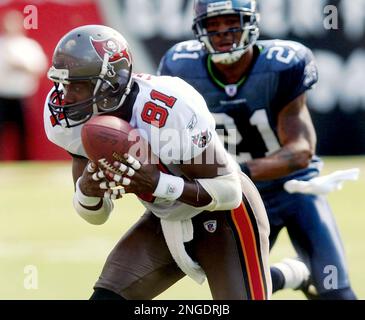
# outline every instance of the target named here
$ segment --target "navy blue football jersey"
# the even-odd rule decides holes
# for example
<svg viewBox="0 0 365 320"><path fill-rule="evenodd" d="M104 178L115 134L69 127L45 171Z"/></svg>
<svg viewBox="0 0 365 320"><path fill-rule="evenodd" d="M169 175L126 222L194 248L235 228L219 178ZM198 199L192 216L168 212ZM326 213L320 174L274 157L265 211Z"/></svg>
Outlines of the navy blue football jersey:
<svg viewBox="0 0 365 320"><path fill-rule="evenodd" d="M277 132L277 124L278 114L287 104L313 86L318 80L317 70L311 51L299 43L287 41L272 40L257 42L255 46L255 60L248 75L235 85L224 86L214 74L214 68L209 56L198 41L188 41L177 44L166 53L159 66L159 73L179 77L188 82L202 94L215 118L217 124L216 127L229 152L235 154L239 163L252 159L270 155L281 147ZM289 179L308 180L318 175L322 164L318 157L314 157L308 167L276 180L255 182L255 184L260 192L267 211L270 224L270 246L273 246L278 235L283 226L287 227L290 238L303 261L310 265L313 282L319 293L327 292L329 288L324 288L326 273L323 273L323 265L335 265L338 271L338 288L347 288L349 283L343 249L332 213L324 197L302 194L289 194L283 188L283 183Z"/></svg>
<svg viewBox="0 0 365 320"><path fill-rule="evenodd" d="M277 122L278 114L287 104L313 86L318 80L317 68L311 51L303 45L297 42L280 40L258 41L255 46L256 59L247 76L234 85L225 85L218 80L214 74L213 63L199 41L195 40L190 40L178 44L172 47L161 60L158 74L176 76L185 80L202 94L215 118L217 125L217 130L229 152L235 155L238 162L242 163L248 160L267 156L281 148L277 132Z"/></svg>

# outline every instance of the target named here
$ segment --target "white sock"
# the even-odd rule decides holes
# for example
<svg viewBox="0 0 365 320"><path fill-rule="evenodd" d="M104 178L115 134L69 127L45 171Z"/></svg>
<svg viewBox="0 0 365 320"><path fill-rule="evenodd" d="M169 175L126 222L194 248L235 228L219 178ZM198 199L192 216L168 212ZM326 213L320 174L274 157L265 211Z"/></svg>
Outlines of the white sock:
<svg viewBox="0 0 365 320"><path fill-rule="evenodd" d="M308 280L310 273L308 269L304 263L296 259L286 258L280 262L273 265L273 266L279 269L283 273L285 280L284 288L298 289L304 281Z"/></svg>

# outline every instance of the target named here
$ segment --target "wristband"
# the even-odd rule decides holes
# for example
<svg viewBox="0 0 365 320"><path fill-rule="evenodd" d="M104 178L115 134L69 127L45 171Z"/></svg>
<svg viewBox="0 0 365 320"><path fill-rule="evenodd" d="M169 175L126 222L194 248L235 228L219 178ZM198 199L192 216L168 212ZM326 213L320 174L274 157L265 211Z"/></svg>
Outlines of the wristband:
<svg viewBox="0 0 365 320"><path fill-rule="evenodd" d="M184 186L184 179L180 177L178 177L160 172L160 176L157 187L156 188L153 194L153 196L170 200L175 200L179 198L183 192Z"/></svg>

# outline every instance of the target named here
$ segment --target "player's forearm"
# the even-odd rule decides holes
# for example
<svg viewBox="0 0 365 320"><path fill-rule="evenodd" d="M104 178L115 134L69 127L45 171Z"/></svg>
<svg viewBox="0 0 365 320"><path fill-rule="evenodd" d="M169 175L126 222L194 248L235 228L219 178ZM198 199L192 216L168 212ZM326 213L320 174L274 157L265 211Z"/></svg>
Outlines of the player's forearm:
<svg viewBox="0 0 365 320"><path fill-rule="evenodd" d="M202 207L207 205L212 202L212 198L206 190L196 181L192 182L185 182L184 185L183 193L182 194L178 200L185 203L195 207Z"/></svg>
<svg viewBox="0 0 365 320"><path fill-rule="evenodd" d="M160 172L158 181L157 185L154 190L153 195L157 197L164 198L170 200L178 200L187 204L195 207L199 207L204 206L210 203L212 199L208 192L202 188L202 187L197 180L189 181L183 179L183 178L167 174Z"/></svg>
<svg viewBox="0 0 365 320"><path fill-rule="evenodd" d="M180 177L173 176L162 173L161 172L158 184L153 194L154 196L171 200L177 200L192 206L200 208L203 210L213 211L218 210L229 210L237 207L242 199L242 191L239 177L236 172L211 178L202 178L189 181L184 180Z"/></svg>
<svg viewBox="0 0 365 320"><path fill-rule="evenodd" d="M260 158L249 161L246 164L250 172L250 176L253 181L261 181L277 179L283 177L308 166L313 155L313 152L308 148L301 149L289 148L291 147L286 148L284 147L274 154L270 156L264 158Z"/></svg>

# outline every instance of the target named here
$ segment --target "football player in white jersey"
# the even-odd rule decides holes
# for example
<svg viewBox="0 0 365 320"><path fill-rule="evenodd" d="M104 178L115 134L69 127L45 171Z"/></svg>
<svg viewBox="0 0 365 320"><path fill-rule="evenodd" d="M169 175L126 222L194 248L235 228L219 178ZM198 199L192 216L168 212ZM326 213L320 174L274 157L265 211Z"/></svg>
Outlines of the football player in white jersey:
<svg viewBox="0 0 365 320"><path fill-rule="evenodd" d="M73 29L62 38L56 46L48 76L55 84L46 100L44 114L45 131L49 139L72 155L72 170L75 187L73 203L77 213L88 222L99 225L105 222L113 209L113 201L122 197L123 193L135 193L146 207L146 213L120 240L110 254L96 283L91 299L152 299L186 275L200 283L207 277L213 299L269 299L271 292L271 281L268 266L268 247L269 226L265 210L258 192L249 179L241 173L224 149L215 132L215 123L207 108L205 101L197 91L179 78L132 74L132 56L126 40L116 31L108 27L97 25L89 25ZM101 114L111 115L129 122L132 127L137 128L148 142L155 157L159 159L159 165L141 162L129 155L112 165L122 171L123 175L116 174L102 166L89 161L82 144L81 132L84 122Z"/></svg>

